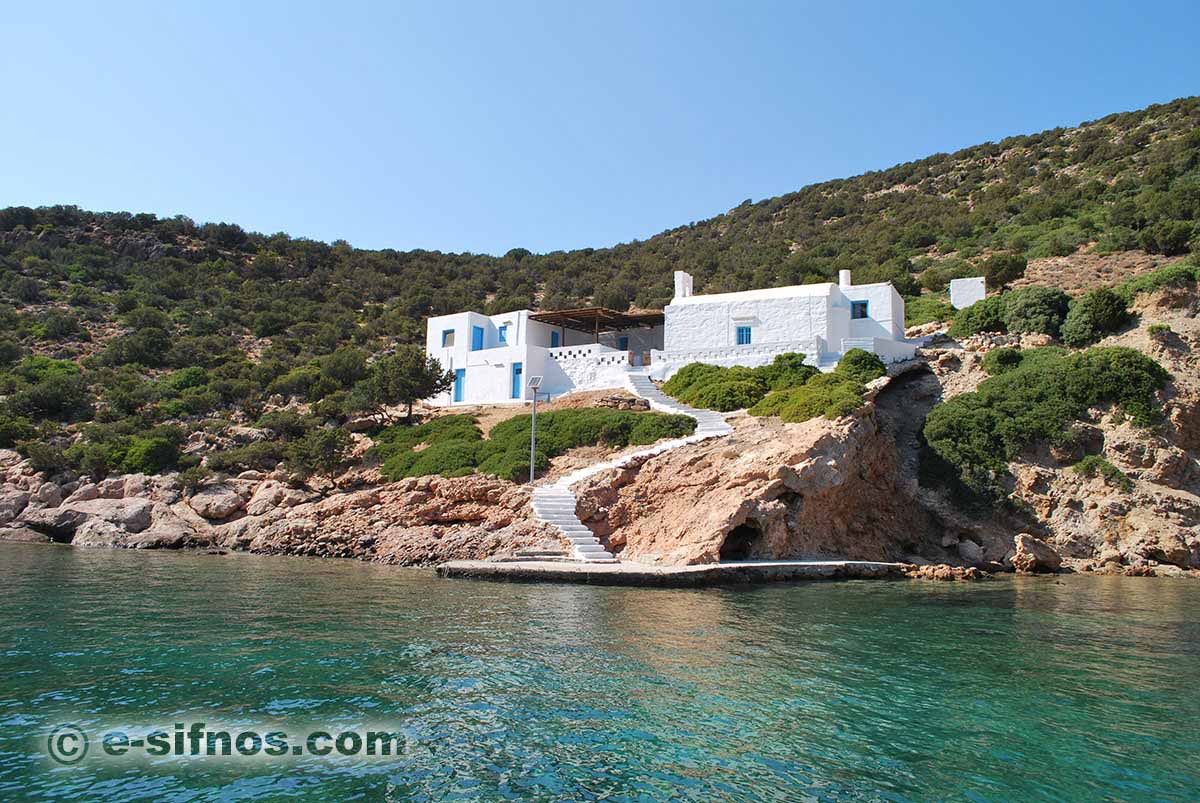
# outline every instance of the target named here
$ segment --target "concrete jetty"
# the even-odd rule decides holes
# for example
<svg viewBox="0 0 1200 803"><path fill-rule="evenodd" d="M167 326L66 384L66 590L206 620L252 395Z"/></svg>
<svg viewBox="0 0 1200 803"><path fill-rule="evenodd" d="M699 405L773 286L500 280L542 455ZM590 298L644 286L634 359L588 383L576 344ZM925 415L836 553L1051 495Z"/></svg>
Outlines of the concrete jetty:
<svg viewBox="0 0 1200 803"><path fill-rule="evenodd" d="M800 561L751 561L679 566L664 566L629 562L609 563L548 561L499 561L466 560L443 563L435 570L440 577L536 582L563 582L587 584L662 587L692 587L844 579L898 579L903 577L903 564L867 561L822 560Z"/></svg>

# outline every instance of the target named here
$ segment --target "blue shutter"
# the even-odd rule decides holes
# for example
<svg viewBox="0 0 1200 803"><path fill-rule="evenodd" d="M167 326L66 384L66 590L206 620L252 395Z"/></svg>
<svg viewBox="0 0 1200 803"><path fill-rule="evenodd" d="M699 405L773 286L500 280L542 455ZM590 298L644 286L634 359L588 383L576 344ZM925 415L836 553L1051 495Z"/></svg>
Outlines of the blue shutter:
<svg viewBox="0 0 1200 803"><path fill-rule="evenodd" d="M522 363L515 361L512 365L512 377L511 382L512 386L511 393L511 398L519 400L522 396L523 381L522 383L523 369Z"/></svg>
<svg viewBox="0 0 1200 803"><path fill-rule="evenodd" d="M471 350L474 351L483 349L484 345L484 329L478 326L472 327L472 339Z"/></svg>
<svg viewBox="0 0 1200 803"><path fill-rule="evenodd" d="M465 381L465 369L455 369L454 385L453 388L453 402L463 402Z"/></svg>
<svg viewBox="0 0 1200 803"><path fill-rule="evenodd" d="M556 348L560 346L560 335L559 331L551 331L550 346L552 348Z"/></svg>
<svg viewBox="0 0 1200 803"><path fill-rule="evenodd" d="M751 326L738 326L736 330L736 339L737 345L750 345L752 342Z"/></svg>

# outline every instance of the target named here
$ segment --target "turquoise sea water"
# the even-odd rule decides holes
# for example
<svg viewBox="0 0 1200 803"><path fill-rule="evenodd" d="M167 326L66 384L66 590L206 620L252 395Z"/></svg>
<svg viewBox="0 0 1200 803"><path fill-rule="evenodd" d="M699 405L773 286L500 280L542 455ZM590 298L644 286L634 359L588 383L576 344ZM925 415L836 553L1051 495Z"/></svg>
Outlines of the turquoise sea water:
<svg viewBox="0 0 1200 803"><path fill-rule="evenodd" d="M0 800L206 801L211 800L1082 800L1187 800L1200 794L1200 582L1099 577L1015 578L974 585L867 581L699 591L485 583L438 579L429 572L338 562L0 545ZM44 755L45 736L54 725L70 721L86 731L198 721L289 732L389 724L405 733L407 745L401 757L99 758L97 747L77 765L57 765Z"/></svg>

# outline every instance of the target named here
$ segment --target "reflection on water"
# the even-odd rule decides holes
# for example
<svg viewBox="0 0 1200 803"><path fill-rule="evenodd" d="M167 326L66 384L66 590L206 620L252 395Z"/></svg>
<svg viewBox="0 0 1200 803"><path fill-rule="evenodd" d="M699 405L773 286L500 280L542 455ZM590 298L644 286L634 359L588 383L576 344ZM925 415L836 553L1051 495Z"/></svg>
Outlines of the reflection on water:
<svg viewBox="0 0 1200 803"><path fill-rule="evenodd" d="M1097 577L1007 579L978 585L867 581L700 591L501 584L438 580L428 572L345 563L1 545L0 582L7 593L0 617L0 799L175 800L507 800L1029 799L1188 799L1199 787L1200 584L1190 581ZM33 737L66 717L82 723L168 723L191 712L226 722L348 725L399 723L417 745L409 755L383 760L309 758L284 766L260 762L123 763L55 768L44 760Z"/></svg>

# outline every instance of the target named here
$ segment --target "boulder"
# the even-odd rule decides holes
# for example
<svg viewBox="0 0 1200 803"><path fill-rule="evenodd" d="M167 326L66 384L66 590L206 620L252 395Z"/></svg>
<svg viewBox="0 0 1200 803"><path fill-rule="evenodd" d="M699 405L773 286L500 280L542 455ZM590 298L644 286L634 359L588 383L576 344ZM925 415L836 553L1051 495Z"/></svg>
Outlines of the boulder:
<svg viewBox="0 0 1200 803"><path fill-rule="evenodd" d="M1020 573L1055 572L1061 567L1062 559L1056 550L1045 542L1027 533L1020 533L1014 539L1014 547L1015 551L1011 558L1011 562L1015 570Z"/></svg>
<svg viewBox="0 0 1200 803"><path fill-rule="evenodd" d="M0 525L9 522L18 517L26 507L31 496L24 490L12 489L0 492Z"/></svg>
<svg viewBox="0 0 1200 803"><path fill-rule="evenodd" d="M76 529L71 542L74 546L97 547L112 547L119 546L127 533L113 523L100 518L89 518Z"/></svg>
<svg viewBox="0 0 1200 803"><path fill-rule="evenodd" d="M100 495L98 486L90 483L81 485L64 500L64 504L70 504L74 502L90 501L99 498Z"/></svg>
<svg viewBox="0 0 1200 803"><path fill-rule="evenodd" d="M972 565L979 565L983 563L985 559L983 549L973 541L966 539L962 539L957 545L957 551L960 558L965 562Z"/></svg>
<svg viewBox="0 0 1200 803"><path fill-rule="evenodd" d="M44 482L32 496L32 499L45 507L57 507L62 501L62 495L61 490L58 485L50 482Z"/></svg>
<svg viewBox="0 0 1200 803"><path fill-rule="evenodd" d="M222 484L203 488L195 493L188 501L189 506L205 519L217 521L226 519L245 508L245 501L235 489L227 485Z"/></svg>
<svg viewBox="0 0 1200 803"><path fill-rule="evenodd" d="M26 527L17 527L15 528L0 528L0 541L22 542L33 543L48 543L52 540L49 536Z"/></svg>
<svg viewBox="0 0 1200 803"><path fill-rule="evenodd" d="M292 507L304 501L305 495L300 491L286 486L275 480L269 480L258 486L246 507L248 515L257 516L264 515L279 507Z"/></svg>
<svg viewBox="0 0 1200 803"><path fill-rule="evenodd" d="M57 508L46 508L25 512L22 516L23 523L28 527L48 535L57 540L70 540L74 535L77 528L89 518L88 514L82 511L71 508L61 506Z"/></svg>
<svg viewBox="0 0 1200 803"><path fill-rule="evenodd" d="M99 496L106 498L122 498L125 494L125 481L124 477L110 477L98 483Z"/></svg>
<svg viewBox="0 0 1200 803"><path fill-rule="evenodd" d="M87 515L106 521L123 530L132 533L140 532L148 528L151 523L153 504L148 500L140 498L115 499L111 498L99 498L94 500L73 503L69 508Z"/></svg>

